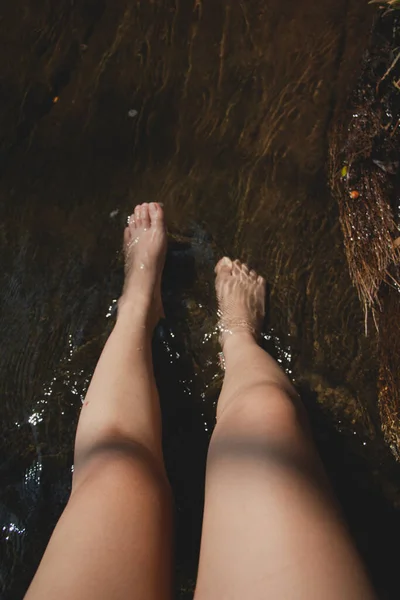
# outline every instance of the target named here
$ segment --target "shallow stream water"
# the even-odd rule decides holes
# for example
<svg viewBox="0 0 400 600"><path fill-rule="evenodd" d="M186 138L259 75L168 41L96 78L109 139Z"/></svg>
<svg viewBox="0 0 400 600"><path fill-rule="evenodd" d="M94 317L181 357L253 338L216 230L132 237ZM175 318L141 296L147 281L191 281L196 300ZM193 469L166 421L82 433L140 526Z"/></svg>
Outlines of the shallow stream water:
<svg viewBox="0 0 400 600"><path fill-rule="evenodd" d="M154 359L163 412L165 458L177 502L177 598L191 598L195 578L200 535L206 452L222 375L218 359L213 272L215 262L225 254L245 260L268 280L268 307L263 342L293 376L310 414L315 437L347 519L382 599L397 598L398 541L400 533L400 470L382 441L376 403L377 362L375 333L365 336L363 313L349 278L336 206L326 184L328 133L358 75L361 55L367 44L374 10L362 0L290 1L154 0L147 2L95 0L24 3L17 1L2 9L0 24L0 159L0 399L0 526L1 545L0 584L4 600L22 598L70 491L75 426L90 377L112 325L123 276L121 249L123 225L136 202L163 201L169 229L169 250L163 285L166 316L154 335Z"/></svg>

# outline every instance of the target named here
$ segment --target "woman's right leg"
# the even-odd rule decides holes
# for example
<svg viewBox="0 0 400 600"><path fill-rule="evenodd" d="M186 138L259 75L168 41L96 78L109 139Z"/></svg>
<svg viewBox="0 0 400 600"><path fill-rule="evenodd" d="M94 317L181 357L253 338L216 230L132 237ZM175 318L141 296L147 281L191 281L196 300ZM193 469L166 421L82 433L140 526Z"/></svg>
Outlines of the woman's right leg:
<svg viewBox="0 0 400 600"><path fill-rule="evenodd" d="M334 502L315 448L311 439L302 406L289 381L273 359L256 344L255 334L264 310L265 282L238 262L224 259L217 266L217 293L221 311L222 341L226 367L226 374L217 410L217 422L210 445L207 468L205 509L196 600L256 600L267 599L314 600L369 600L375 597L362 564Z"/></svg>
<svg viewBox="0 0 400 600"><path fill-rule="evenodd" d="M151 342L153 330L162 312L160 285L166 247L166 233L161 206L153 203L137 207L125 232L126 277L123 295L119 302L117 322L105 346L92 379L79 420L75 446L75 466L71 497L55 529L40 565L26 596L30 600L125 600L129 598L144 600L169 600L172 596L172 506L170 490L164 467L161 442L161 416L157 390L153 373Z"/></svg>

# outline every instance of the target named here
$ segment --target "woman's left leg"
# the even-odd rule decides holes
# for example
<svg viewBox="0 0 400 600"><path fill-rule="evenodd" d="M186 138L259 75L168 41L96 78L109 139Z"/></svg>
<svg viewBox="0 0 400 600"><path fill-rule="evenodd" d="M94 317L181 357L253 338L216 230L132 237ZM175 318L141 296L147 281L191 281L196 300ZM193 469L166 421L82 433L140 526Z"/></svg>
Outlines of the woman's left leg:
<svg viewBox="0 0 400 600"><path fill-rule="evenodd" d="M160 281L165 257L166 234L161 206L153 203L137 207L125 232L126 276L124 291L119 304L117 323L107 342L93 376L80 417L76 438L73 486L68 504L55 529L40 565L26 596L29 600L51 598L74 600L139 598L143 600L167 599L171 598L171 565L172 525L171 494L164 468L161 445L161 420L158 396L153 374L151 350L152 333L161 311Z"/></svg>

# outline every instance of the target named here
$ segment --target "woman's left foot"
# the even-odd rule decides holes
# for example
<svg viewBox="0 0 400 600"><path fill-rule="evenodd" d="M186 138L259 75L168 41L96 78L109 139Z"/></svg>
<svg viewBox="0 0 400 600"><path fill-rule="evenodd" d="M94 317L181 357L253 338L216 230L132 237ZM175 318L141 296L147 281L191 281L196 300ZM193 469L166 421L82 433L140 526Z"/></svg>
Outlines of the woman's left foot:
<svg viewBox="0 0 400 600"><path fill-rule="evenodd" d="M167 238L163 211L160 205L156 203L145 204L136 206L134 213L129 217L129 221L124 233L125 275L125 280L123 292L119 302L119 307L131 306L132 311L144 318L146 322L154 326L163 314L161 295L161 277L165 261Z"/></svg>
<svg viewBox="0 0 400 600"><path fill-rule="evenodd" d="M219 308L219 315L220 319L218 325L220 332L220 341L223 348L227 339L238 333L245 332L253 336L256 341L260 334L265 312L265 280L254 271L248 269L247 265L238 260L232 261L229 257L224 257L218 263L215 269L216 275L216 290Z"/></svg>

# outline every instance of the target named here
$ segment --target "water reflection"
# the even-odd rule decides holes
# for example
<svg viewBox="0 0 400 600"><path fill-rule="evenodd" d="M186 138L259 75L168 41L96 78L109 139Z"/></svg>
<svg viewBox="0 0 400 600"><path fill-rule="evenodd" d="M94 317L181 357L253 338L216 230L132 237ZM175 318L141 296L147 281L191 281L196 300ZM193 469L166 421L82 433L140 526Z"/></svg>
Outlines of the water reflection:
<svg viewBox="0 0 400 600"><path fill-rule="evenodd" d="M20 529L15 523L11 523L7 526L3 526L2 529L3 533L5 533L5 539L7 542L10 538L10 534L14 534L20 535L24 534L25 530L25 528Z"/></svg>
<svg viewBox="0 0 400 600"><path fill-rule="evenodd" d="M296 382L293 376L292 365L292 357L291 346L289 345L284 346L280 338L274 332L272 327L268 333L262 333L262 338L268 343L273 345L273 349L268 348L271 354L274 355L277 361L287 374L295 385ZM290 339L290 333L286 336Z"/></svg>
<svg viewBox="0 0 400 600"><path fill-rule="evenodd" d="M25 473L24 478L24 484L29 492L30 497L37 492L40 487L41 480L42 464L41 460L37 460L31 465Z"/></svg>

